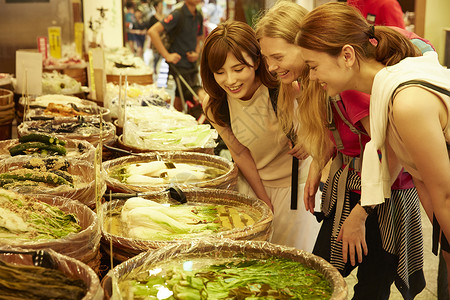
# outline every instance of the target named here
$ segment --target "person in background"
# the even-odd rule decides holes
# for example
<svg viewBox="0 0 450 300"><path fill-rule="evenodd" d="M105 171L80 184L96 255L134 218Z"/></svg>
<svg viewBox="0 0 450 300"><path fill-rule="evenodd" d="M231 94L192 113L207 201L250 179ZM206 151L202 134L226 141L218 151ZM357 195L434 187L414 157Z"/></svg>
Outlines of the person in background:
<svg viewBox="0 0 450 300"><path fill-rule="evenodd" d="M182 7L173 11L161 21L156 23L148 30L152 43L169 65L169 73L175 77L179 73L199 96L202 95L197 62L199 58L203 39L203 18L201 12L197 9L197 5L200 4L201 0L185 0ZM182 111L183 109L180 97L180 87L186 100L187 99L201 102L202 99L193 99L193 95L185 85L181 83L181 87L177 85L174 107L178 110ZM161 39L161 34L164 30L171 40L171 44L167 50Z"/></svg>
<svg viewBox="0 0 450 300"><path fill-rule="evenodd" d="M205 20L205 26L210 33L217 25L225 20L224 15L224 11L222 7L218 4L216 0L210 0L202 6L202 9Z"/></svg>
<svg viewBox="0 0 450 300"><path fill-rule="evenodd" d="M163 0L155 0L153 3L154 8L155 12L150 18L148 28L150 28L155 24L158 22L162 21L164 17L163 10ZM157 74L158 72L158 64L161 59L161 56L157 49L153 45L152 41L150 39L150 45L152 50L153 56L153 61L154 73Z"/></svg>
<svg viewBox="0 0 450 300"><path fill-rule="evenodd" d="M128 47L132 52L134 55L135 51L135 46L134 35L131 31L133 26L133 24L135 21L135 10L134 3L130 1L126 1L125 12L125 23L127 42Z"/></svg>
<svg viewBox="0 0 450 300"><path fill-rule="evenodd" d="M152 8L148 0L140 0L140 4L139 4L138 8L142 13L143 14L142 18L145 23L148 24L151 17L154 13Z"/></svg>
<svg viewBox="0 0 450 300"><path fill-rule="evenodd" d="M399 171L401 164L412 176L422 204L433 226L433 251L436 255L440 241L443 256L449 269L450 257L450 248L446 237L450 236L450 166L449 151L450 137L450 71L440 65L435 51L429 51L421 55L417 48L407 38L390 28L382 26L371 26L359 13L356 9L340 3L328 3L316 8L306 16L295 41L301 48L303 57L310 68L310 80L317 81L332 97L343 91L352 89L371 94L370 105L370 131L371 141L366 144L362 169L362 185L361 206L371 206L383 203L390 191L386 188ZM361 244L354 245L361 251Z"/></svg>
<svg viewBox="0 0 450 300"><path fill-rule="evenodd" d="M134 39L136 47L136 53L135 55L142 58L143 56L143 50L146 37L147 29L147 24L143 19L143 14L141 10L137 9L135 11L135 20L132 24L132 27L130 31L134 36Z"/></svg>
<svg viewBox="0 0 450 300"><path fill-rule="evenodd" d="M405 29L404 16L401 6L397 0L347 0L347 4L356 8L357 8L366 19L368 23L373 25L394 26L400 28Z"/></svg>
<svg viewBox="0 0 450 300"><path fill-rule="evenodd" d="M324 258L337 268L343 276L348 276L355 267L359 265L357 277L358 281L355 287L354 299L389 299L390 287L394 281L406 299L412 298L424 288L422 236L420 214L420 203L410 175L402 174L392 188L392 196L387 202L368 215L359 204L361 179L360 174L361 153L370 138L364 125L368 123L369 107L369 95L353 91L340 93L338 101L326 102L327 95L317 83L308 80L300 49L295 43L295 38L307 11L299 5L288 1L280 1L265 13L256 23L256 33L270 70L279 76L286 90L303 90L298 94L299 104L297 111L300 122L299 138L314 157L304 195L306 208L313 213L315 201L308 198L309 194L314 196L318 188L322 168L332 156L333 163L322 194L322 214L318 215L323 220L321 228L313 253ZM344 236L344 228L364 236L369 255L357 261L354 253L345 246L347 235ZM361 102L358 106L348 109L353 102Z"/></svg>
<svg viewBox="0 0 450 300"><path fill-rule="evenodd" d="M291 146L290 138L295 143L294 123L289 124L289 128L283 128L278 119L276 111L280 112L277 103L276 93L279 84L275 77L268 71L266 63L261 55L260 48L253 29L245 23L237 21L227 21L220 24L210 33L206 39L201 58L200 72L204 88L207 94L203 104L205 115L221 136L239 169L238 191L243 194L261 199L273 210L273 234L271 242L304 250L310 252L314 244L320 226L315 217L307 212L301 200L310 160L301 150ZM292 155L300 159L298 180L295 184L294 189L298 187L298 196L292 199ZM290 200L300 205L297 209L291 209Z"/></svg>

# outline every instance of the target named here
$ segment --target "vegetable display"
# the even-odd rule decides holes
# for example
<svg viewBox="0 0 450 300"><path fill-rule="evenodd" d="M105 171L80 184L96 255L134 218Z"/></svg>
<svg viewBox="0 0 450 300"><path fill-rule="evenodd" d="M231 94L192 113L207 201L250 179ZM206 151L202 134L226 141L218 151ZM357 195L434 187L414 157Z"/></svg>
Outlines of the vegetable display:
<svg viewBox="0 0 450 300"><path fill-rule="evenodd" d="M126 276L127 279L119 282L120 291L122 295L132 295L132 299L209 299L213 300L230 299L329 299L332 293L332 289L330 284L321 273L298 262L277 257L262 259L249 259L241 258L229 259L221 261L197 258L191 260L175 261L161 265L156 265L152 270L148 270L142 273Z"/></svg>
<svg viewBox="0 0 450 300"><path fill-rule="evenodd" d="M110 172L110 176L118 180L123 183L138 185L162 185L170 183L189 184L214 179L226 173L225 170L192 163L175 163L164 161L153 161L147 162L132 163L115 167Z"/></svg>
<svg viewBox="0 0 450 300"><path fill-rule="evenodd" d="M23 186L40 186L53 187L62 185L66 185L70 187L74 187L74 178L67 170L69 166L69 162L62 158L57 158L53 157L49 158L44 158L34 157L23 164L21 168L2 173L0 175L0 187L7 189Z"/></svg>
<svg viewBox="0 0 450 300"><path fill-rule="evenodd" d="M65 274L58 270L35 266L28 266L24 265L10 264L0 261L0 299L77 299L82 299L86 294L87 289L85 283L80 279L73 279L66 276Z"/></svg>
<svg viewBox="0 0 450 300"><path fill-rule="evenodd" d="M19 144L14 146L9 149L10 155L13 156L25 154L34 154L42 156L53 155L66 155L65 141L49 135L45 134L32 133L23 136L19 138Z"/></svg>
<svg viewBox="0 0 450 300"><path fill-rule="evenodd" d="M57 239L62 238L72 233L76 233L81 231L81 227L75 214L67 214L57 207L48 204L17 193L2 189L0 189L0 238L6 238L17 239L17 238L34 240L41 239Z"/></svg>
<svg viewBox="0 0 450 300"><path fill-rule="evenodd" d="M138 197L134 197L127 200L123 206L115 211L110 211L105 218L105 224L113 223L117 226L112 227L111 233L140 240L165 240L165 241L196 236L206 235L226 230L231 230L235 228L244 228L255 223L254 219L249 215L232 207L221 205L173 205L169 206L150 200Z"/></svg>

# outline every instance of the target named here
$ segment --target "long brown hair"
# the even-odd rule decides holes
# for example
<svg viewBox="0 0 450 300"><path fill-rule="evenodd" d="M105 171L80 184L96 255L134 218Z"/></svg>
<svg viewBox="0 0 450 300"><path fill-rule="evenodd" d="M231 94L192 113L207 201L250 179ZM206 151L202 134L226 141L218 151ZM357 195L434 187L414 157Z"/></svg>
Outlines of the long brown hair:
<svg viewBox="0 0 450 300"><path fill-rule="evenodd" d="M332 56L336 56L340 54L343 46L347 44L352 46L355 50L356 55L359 61L370 59L374 59L386 66L394 65L407 57L421 56L421 54L415 46L404 36L400 33L388 27L382 26L371 26L362 16L357 9L343 3L326 3L312 10L304 19L296 38L296 44L307 49L326 53Z"/></svg>
<svg viewBox="0 0 450 300"><path fill-rule="evenodd" d="M296 100L294 94L293 89L291 84L281 84L278 100L278 116L283 129L287 131L297 117L299 125L296 129L297 136L296 143L302 144L311 156L323 164L327 163L323 160L325 150L330 148L331 143L326 125L326 95L322 89L316 87L317 83L309 81L308 74L309 70L306 65L302 66L298 65L302 72L298 81L302 88L301 96L297 99L298 108L295 112L294 105ZM275 5L264 13L257 21L255 27L256 35L259 41L265 37L274 38L280 38L291 44L295 44L295 39L298 31L300 30L301 22L308 12L305 8L295 3L288 1L278 1Z"/></svg>
<svg viewBox="0 0 450 300"><path fill-rule="evenodd" d="M238 21L228 21L218 25L207 37L204 44L200 64L200 70L203 86L210 99L205 110L206 116L210 115L215 119L210 122L214 122L221 126L230 126L230 118L226 92L219 86L214 77L214 73L218 71L225 63L228 53L233 54L240 63L253 67L243 57L242 52L246 53L251 57L255 67L255 76L266 86L270 88L274 88L278 86L278 82L274 76L269 72L266 62L261 57L261 50L254 31L248 24Z"/></svg>

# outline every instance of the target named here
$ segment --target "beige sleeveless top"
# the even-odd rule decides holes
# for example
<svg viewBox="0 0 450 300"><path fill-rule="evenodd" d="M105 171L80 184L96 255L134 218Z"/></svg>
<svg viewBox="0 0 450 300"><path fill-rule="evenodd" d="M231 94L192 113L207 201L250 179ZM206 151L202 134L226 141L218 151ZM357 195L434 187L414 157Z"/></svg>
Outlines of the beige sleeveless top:
<svg viewBox="0 0 450 300"><path fill-rule="evenodd" d="M402 140L397 131L392 111L393 100L389 102L389 122L390 126L388 126L387 131L387 138L389 139L390 145L401 163L405 168L412 176L416 178L421 179L416 167L406 149ZM444 104L447 110L447 122L443 129L443 133L447 144L450 144L450 97L444 94L430 88L417 84L407 85L410 86L417 86L428 90L432 92L437 95ZM398 92L407 86L402 87L395 92Z"/></svg>

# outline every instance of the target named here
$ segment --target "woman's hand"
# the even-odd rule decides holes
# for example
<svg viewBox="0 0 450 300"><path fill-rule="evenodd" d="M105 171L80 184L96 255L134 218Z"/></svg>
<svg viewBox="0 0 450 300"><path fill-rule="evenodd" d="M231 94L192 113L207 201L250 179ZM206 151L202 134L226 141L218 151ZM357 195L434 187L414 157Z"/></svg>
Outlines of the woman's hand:
<svg viewBox="0 0 450 300"><path fill-rule="evenodd" d="M342 253L343 251L343 259L346 264L347 259L350 255L350 261L352 266L355 266L356 262L356 256L357 254L359 264L363 259L363 254L366 255L368 254L368 249L367 244L365 238L365 223L367 216L367 214L363 208L358 204L357 204L352 210L347 218L344 222L338 235L337 240L338 241L342 240L343 244Z"/></svg>
<svg viewBox="0 0 450 300"><path fill-rule="evenodd" d="M268 198L266 199L262 199L269 207L271 210L273 214L274 210L274 209L270 199Z"/></svg>
<svg viewBox="0 0 450 300"><path fill-rule="evenodd" d="M305 184L304 193L304 202L306 211L310 211L313 215L314 212L315 204L315 196L317 192L318 189L321 176L321 171L319 167L317 161L313 160L310 165L307 179Z"/></svg>
<svg viewBox="0 0 450 300"><path fill-rule="evenodd" d="M302 160L306 159L309 155L301 144L296 144L298 145L293 146L291 141L289 141L289 145L291 149L288 153L289 154L295 157L300 160Z"/></svg>

